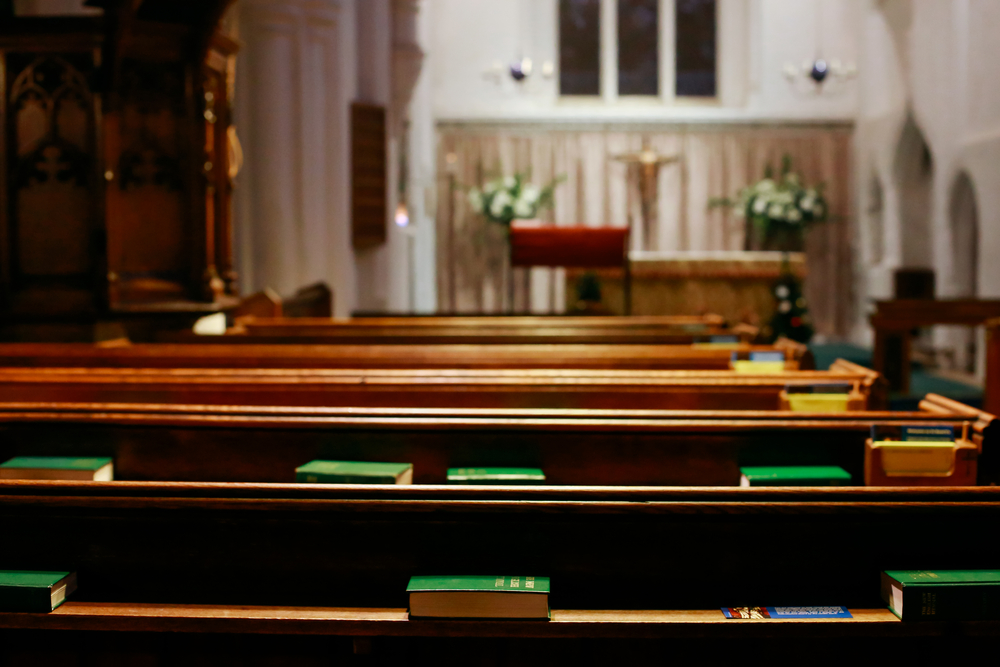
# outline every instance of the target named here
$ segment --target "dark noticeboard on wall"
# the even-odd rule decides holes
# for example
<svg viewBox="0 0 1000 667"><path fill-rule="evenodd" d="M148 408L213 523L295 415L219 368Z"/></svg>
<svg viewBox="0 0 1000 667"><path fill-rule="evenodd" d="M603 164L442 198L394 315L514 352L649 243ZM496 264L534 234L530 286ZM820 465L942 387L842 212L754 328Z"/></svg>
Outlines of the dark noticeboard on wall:
<svg viewBox="0 0 1000 667"><path fill-rule="evenodd" d="M352 232L353 245L358 248L367 248L382 244L386 241L387 207L387 157L386 112L383 106L355 103L351 109Z"/></svg>

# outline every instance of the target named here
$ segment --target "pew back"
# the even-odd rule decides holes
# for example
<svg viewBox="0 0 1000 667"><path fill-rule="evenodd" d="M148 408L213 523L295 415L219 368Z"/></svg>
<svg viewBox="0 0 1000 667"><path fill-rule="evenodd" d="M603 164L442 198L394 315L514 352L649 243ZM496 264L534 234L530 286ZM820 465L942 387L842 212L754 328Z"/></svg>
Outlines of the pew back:
<svg viewBox="0 0 1000 667"><path fill-rule="evenodd" d="M779 408L781 391L788 387L845 382L867 399L869 408L877 409L886 405L878 374L840 359L829 371L789 371L759 375L742 374L731 371L655 371L552 369L496 370L392 369L320 369L0 368L0 401L34 401L174 403L191 404L405 407L485 407L612 409L724 409L771 410Z"/></svg>
<svg viewBox="0 0 1000 667"><path fill-rule="evenodd" d="M752 327L725 328L718 316L690 317L686 316L610 317L513 317L369 318L337 320L326 318L300 318L296 319L247 317L240 319L229 333L227 339L256 342L348 344L585 344L687 344L721 335L734 335L744 342L751 342L759 333Z"/></svg>
<svg viewBox="0 0 1000 667"><path fill-rule="evenodd" d="M294 468L312 459L402 461L414 463L414 482L422 484L444 483L448 467L515 466L542 467L550 484L561 485L736 485L741 465L840 465L862 481L864 446L872 425L949 424L983 452L980 468L981 481L994 479L992 452L996 435L993 416L930 394L918 412L867 412L813 414L772 411L622 411L254 407L246 406L29 403L0 403L0 457L22 455L113 456L118 480L293 482Z"/></svg>
<svg viewBox="0 0 1000 667"><path fill-rule="evenodd" d="M735 352L739 358L747 358L751 352L778 351L785 353L788 369L812 370L815 366L812 354L805 345L781 339L774 346L754 346L743 344L729 346L637 345L493 345L489 346L444 344L424 345L254 345L164 344L120 344L112 345L28 343L0 344L0 367L93 367L174 368L398 368L497 369L548 368L664 370L724 370L729 368L731 355Z"/></svg>

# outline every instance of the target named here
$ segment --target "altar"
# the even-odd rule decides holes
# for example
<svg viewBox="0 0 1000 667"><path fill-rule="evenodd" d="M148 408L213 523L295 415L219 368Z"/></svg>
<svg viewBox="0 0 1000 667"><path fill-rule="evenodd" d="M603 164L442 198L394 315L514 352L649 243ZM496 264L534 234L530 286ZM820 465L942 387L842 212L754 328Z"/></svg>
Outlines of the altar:
<svg viewBox="0 0 1000 667"><path fill-rule="evenodd" d="M785 255L780 252L712 251L660 252L630 252L632 315L655 315L717 313L731 323L767 324L775 313L776 303L772 290L781 273ZM611 314L622 314L624 310L623 289L623 271L616 269L595 269L600 285L602 306ZM571 312L576 308L577 282L586 271L582 269L567 269L566 274L566 309ZM806 277L805 253L788 253L788 267L800 280Z"/></svg>

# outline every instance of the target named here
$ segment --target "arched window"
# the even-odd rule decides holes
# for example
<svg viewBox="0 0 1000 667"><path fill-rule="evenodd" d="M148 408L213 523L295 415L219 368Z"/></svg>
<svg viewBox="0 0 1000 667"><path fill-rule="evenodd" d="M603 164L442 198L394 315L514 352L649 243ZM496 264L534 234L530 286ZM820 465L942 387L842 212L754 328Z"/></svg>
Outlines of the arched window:
<svg viewBox="0 0 1000 667"><path fill-rule="evenodd" d="M911 268L930 268L932 264L932 234L931 219L933 175L933 157L923 135L912 116L908 116L897 147L894 167L897 193L899 198L899 217L901 236L903 266Z"/></svg>
<svg viewBox="0 0 1000 667"><path fill-rule="evenodd" d="M952 278L956 296L965 297L976 297L978 290L979 246L978 215L975 193L971 179L967 173L963 172L957 176L952 188L949 205L949 213L952 236L953 268Z"/></svg>

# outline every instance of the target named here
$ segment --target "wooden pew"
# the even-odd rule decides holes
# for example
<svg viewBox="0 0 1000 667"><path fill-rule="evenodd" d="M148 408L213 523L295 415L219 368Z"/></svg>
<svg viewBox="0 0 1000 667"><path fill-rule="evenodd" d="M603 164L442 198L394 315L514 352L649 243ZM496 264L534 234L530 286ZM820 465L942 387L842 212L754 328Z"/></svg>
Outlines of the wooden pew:
<svg viewBox="0 0 1000 667"><path fill-rule="evenodd" d="M287 317L299 318L304 317L332 317L333 305L333 292L325 283L320 282L301 288L291 297L283 298L270 288L265 289L242 299L231 315L237 319L249 317L280 318Z"/></svg>
<svg viewBox="0 0 1000 667"><path fill-rule="evenodd" d="M522 317L372 318L341 320L325 318L241 318L222 340L207 340L203 342L296 343L335 344L479 344L486 345L509 344L688 344L720 336L736 335L742 342L752 342L759 334L755 328L743 325L727 330L717 316L693 317ZM202 337L187 336L185 342L200 341Z"/></svg>
<svg viewBox="0 0 1000 667"><path fill-rule="evenodd" d="M849 384L874 410L886 406L882 378L875 372L840 359L828 371L791 371L754 375L723 371L658 371L549 369L489 370L465 369L202 369L154 368L0 368L0 401L121 402L181 404L404 407L468 407L716 410L721 409L776 410L785 387L835 383Z"/></svg>
<svg viewBox="0 0 1000 667"><path fill-rule="evenodd" d="M873 357L874 368L885 376L892 391L909 392L911 342L912 332L915 328L937 325L955 325L978 326L993 318L1000 317L1000 300L956 299L946 300L907 299L876 302L876 312L869 318L875 333L875 343Z"/></svg>
<svg viewBox="0 0 1000 667"><path fill-rule="evenodd" d="M541 467L553 485L737 485L740 465L838 465L851 472L859 485L863 479L864 444L873 425L948 424L982 452L979 469L981 483L997 480L994 450L998 436L993 416L930 394L917 412L861 412L816 414L773 411L676 411L351 408L67 403L0 403L0 460L19 455L114 456L118 480L225 482L293 482L295 467L315 458L413 462L415 483L443 484L448 467L507 466Z"/></svg>
<svg viewBox="0 0 1000 667"><path fill-rule="evenodd" d="M815 368L813 355L805 345L784 339L771 346L735 345L731 346L633 345L492 345L485 349L477 345L436 344L432 345L264 345L134 344L116 342L112 345L27 343L0 344L0 366L115 367L154 368L420 368L483 369L552 368L659 370L724 370L729 368L731 353L745 360L752 351L782 351L789 369L811 370Z"/></svg>
<svg viewBox="0 0 1000 667"><path fill-rule="evenodd" d="M2 564L78 571L81 587L71 600L51 614L0 613L1 659L36 665L101 664L92 656L103 648L125 664L161 664L150 658L165 653L189 664L296 664L316 665L350 660L359 645L381 663L486 664L558 664L560 657L578 665L624 655L630 664L662 664L664 650L740 660L749 650L789 661L817 651L839 662L862 651L883 650L903 659L994 650L1000 622L900 623L879 598L879 573L887 568L994 568L994 534L982 528L1000 519L1000 489L759 489L335 487L297 485L13 482L0 482L0 521L5 537ZM550 576L551 621L408 620L405 587L410 575L453 572ZM725 621L718 608L740 604L846 605L853 620ZM38 539L40 523L50 539Z"/></svg>

